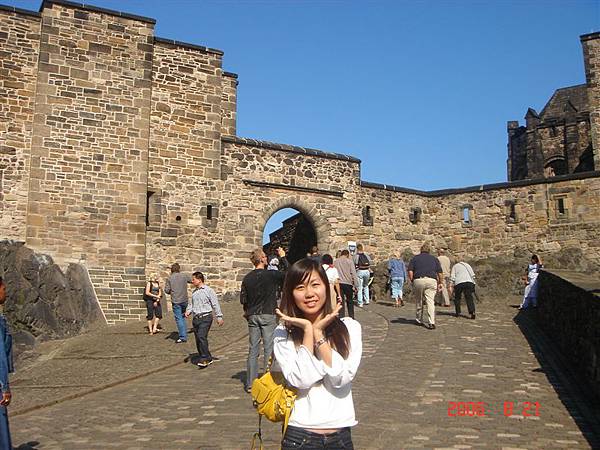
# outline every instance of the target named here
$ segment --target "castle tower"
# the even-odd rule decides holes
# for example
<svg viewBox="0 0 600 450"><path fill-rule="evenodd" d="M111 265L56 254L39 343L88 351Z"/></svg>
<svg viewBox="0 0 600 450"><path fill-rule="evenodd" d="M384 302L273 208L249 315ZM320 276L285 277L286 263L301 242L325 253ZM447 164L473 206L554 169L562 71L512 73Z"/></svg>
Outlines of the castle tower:
<svg viewBox="0 0 600 450"><path fill-rule="evenodd" d="M580 36L583 51L587 88L587 96L589 105L590 117L590 126L594 166L595 170L600 170L600 32Z"/></svg>

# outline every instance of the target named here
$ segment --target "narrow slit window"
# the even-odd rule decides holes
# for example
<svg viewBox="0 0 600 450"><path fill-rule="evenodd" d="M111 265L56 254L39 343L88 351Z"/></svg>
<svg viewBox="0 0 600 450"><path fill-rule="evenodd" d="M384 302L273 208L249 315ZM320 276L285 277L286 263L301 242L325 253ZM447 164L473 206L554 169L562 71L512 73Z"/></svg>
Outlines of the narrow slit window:
<svg viewBox="0 0 600 450"><path fill-rule="evenodd" d="M421 219L421 213L422 211L420 207L413 207L410 212L409 215L409 221L414 224L418 223Z"/></svg>
<svg viewBox="0 0 600 450"><path fill-rule="evenodd" d="M206 216L208 220L212 220L213 216L213 209L212 205L207 205L206 214Z"/></svg>
<svg viewBox="0 0 600 450"><path fill-rule="evenodd" d="M372 226L373 224L373 219L372 215L371 208L370 206L365 206L362 210L362 215L363 225L366 226Z"/></svg>
<svg viewBox="0 0 600 450"><path fill-rule="evenodd" d="M557 210L559 215L564 215L566 214L565 203L563 198L559 198L558 200L557 198Z"/></svg>
<svg viewBox="0 0 600 450"><path fill-rule="evenodd" d="M145 222L146 226L150 226L150 216L151 200L153 196L155 193L151 191L147 191L146 206Z"/></svg>
<svg viewBox="0 0 600 450"><path fill-rule="evenodd" d="M515 205L516 204L512 203L510 204L509 205L509 219L513 220L514 222L516 219L516 210Z"/></svg>
<svg viewBox="0 0 600 450"><path fill-rule="evenodd" d="M470 208L468 207L463 207L462 215L464 224L467 224L471 222L470 217Z"/></svg>

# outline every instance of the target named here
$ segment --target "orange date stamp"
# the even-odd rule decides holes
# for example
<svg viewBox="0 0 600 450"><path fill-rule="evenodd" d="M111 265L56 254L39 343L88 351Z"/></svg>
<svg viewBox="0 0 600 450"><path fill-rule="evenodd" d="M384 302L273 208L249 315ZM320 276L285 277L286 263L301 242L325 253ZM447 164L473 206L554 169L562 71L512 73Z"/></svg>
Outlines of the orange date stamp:
<svg viewBox="0 0 600 450"><path fill-rule="evenodd" d="M485 417L496 412L490 404L481 401L475 402L470 401L464 402L461 401L457 402L450 401L448 404L448 417L455 417L469 416L474 417ZM502 412L505 417L518 416L529 417L540 416L541 404L538 402L532 402L528 401L522 402L504 401L502 405Z"/></svg>

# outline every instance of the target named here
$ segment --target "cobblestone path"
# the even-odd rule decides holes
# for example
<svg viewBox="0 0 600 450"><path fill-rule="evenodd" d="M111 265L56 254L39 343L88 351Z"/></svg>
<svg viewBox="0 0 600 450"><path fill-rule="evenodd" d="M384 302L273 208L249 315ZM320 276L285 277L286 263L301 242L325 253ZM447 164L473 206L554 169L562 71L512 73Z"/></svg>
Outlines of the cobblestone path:
<svg viewBox="0 0 600 450"><path fill-rule="evenodd" d="M359 425L352 430L356 449L460 448L519 449L592 448L596 439L576 406L585 399L570 396L546 361L533 353L532 347L513 319L517 312L506 301L480 304L476 321L453 317L448 308L438 308L437 330L430 331L413 323L414 307L410 305L397 309L385 303L372 304L356 313L363 326L364 357L359 374L354 384L354 395ZM222 359L202 371L190 364L180 364L154 374L61 403L12 417L13 443L24 449L248 449L257 424L257 416L243 387L247 341L241 340L228 345L217 355ZM449 402L485 402L485 416L449 416ZM262 422L266 449L278 449L279 425ZM534 405L529 417L523 413L525 402L538 403L538 416ZM504 402L513 402L513 411L509 418L504 413Z"/></svg>

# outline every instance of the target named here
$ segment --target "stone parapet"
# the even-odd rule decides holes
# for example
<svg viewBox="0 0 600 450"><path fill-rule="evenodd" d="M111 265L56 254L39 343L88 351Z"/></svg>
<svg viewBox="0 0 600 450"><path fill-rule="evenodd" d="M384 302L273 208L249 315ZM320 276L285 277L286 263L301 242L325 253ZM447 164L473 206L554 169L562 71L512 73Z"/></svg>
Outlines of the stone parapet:
<svg viewBox="0 0 600 450"><path fill-rule="evenodd" d="M357 163L361 163L360 159L347 155L328 152L320 150L284 144L239 137L235 136L223 136L223 142L238 144L281 151L304 154L304 155L317 156L330 159L340 159Z"/></svg>
<svg viewBox="0 0 600 450"><path fill-rule="evenodd" d="M538 280L539 285L538 306L535 316L540 327L551 337L553 344L557 345L566 359L589 383L596 395L600 397L600 336L598 332L598 323L600 319L600 282L590 279L589 275L574 272L545 270L540 273Z"/></svg>

